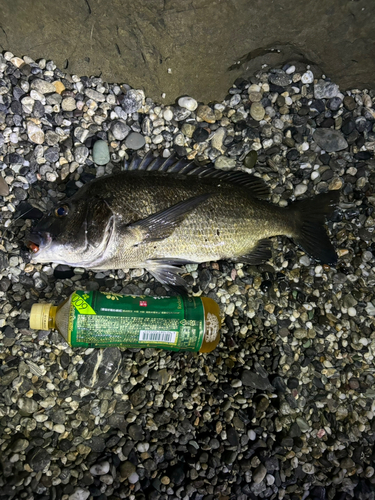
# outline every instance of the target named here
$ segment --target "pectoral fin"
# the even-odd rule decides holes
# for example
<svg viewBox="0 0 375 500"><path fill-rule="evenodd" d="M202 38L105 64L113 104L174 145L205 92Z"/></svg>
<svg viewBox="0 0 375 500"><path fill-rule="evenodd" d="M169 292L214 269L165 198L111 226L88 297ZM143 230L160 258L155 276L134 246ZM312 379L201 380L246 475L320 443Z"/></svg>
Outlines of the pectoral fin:
<svg viewBox="0 0 375 500"><path fill-rule="evenodd" d="M156 260L151 260L146 262L146 268L154 277L158 282L171 288L176 291L181 293L186 291L187 285L184 279L180 275L182 269L173 265L168 264L164 263L160 263Z"/></svg>
<svg viewBox="0 0 375 500"><path fill-rule="evenodd" d="M212 194L203 194L178 203L160 212L153 214L146 218L136 222L128 226L129 232L133 240L135 245L146 242L162 240L170 236L172 233L181 223L188 214L209 198Z"/></svg>

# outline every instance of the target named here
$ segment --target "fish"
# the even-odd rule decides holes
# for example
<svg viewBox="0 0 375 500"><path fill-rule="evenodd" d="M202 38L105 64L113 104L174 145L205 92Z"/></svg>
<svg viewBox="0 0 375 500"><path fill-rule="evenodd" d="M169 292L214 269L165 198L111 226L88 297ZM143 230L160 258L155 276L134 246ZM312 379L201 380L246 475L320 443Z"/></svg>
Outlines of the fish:
<svg viewBox="0 0 375 500"><path fill-rule="evenodd" d="M232 171L219 170L212 165L202 166L183 158L170 157L166 159L149 152L142 158L136 155L118 173L98 178L80 188L71 198L57 206L40 220L29 235L27 244L32 253L32 263L56 263L96 270L144 268L165 286L186 288L186 284L181 275L182 266L189 263L199 263L222 260L229 260L257 265L272 258L270 237L282 235L287 236L308 255L323 264L336 265L337 255L325 228L325 219L331 217L339 201L340 191L331 191L309 198L292 202L286 207L280 207L269 202L270 190L261 178L240 170Z"/></svg>

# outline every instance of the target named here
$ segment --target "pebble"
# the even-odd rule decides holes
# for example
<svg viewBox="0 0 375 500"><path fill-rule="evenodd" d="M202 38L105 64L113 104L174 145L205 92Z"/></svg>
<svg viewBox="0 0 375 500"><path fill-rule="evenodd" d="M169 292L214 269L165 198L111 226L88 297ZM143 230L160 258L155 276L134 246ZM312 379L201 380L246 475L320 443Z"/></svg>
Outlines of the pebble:
<svg viewBox="0 0 375 500"><path fill-rule="evenodd" d="M9 187L4 178L0 176L0 196L8 196L9 192Z"/></svg>
<svg viewBox="0 0 375 500"><path fill-rule="evenodd" d="M321 128L314 131L313 137L314 141L324 150L328 152L333 152L340 151L348 147L348 144L341 131L329 129Z"/></svg>
<svg viewBox="0 0 375 500"><path fill-rule="evenodd" d="M125 146L130 149L137 150L142 148L145 144L145 138L140 134L136 132L132 132L126 137L125 142Z"/></svg>
<svg viewBox="0 0 375 500"><path fill-rule="evenodd" d="M105 165L110 162L110 157L109 148L107 142L103 140L99 140L94 143L93 150L93 161L98 165Z"/></svg>
<svg viewBox="0 0 375 500"><path fill-rule="evenodd" d="M69 495L69 500L86 500L88 499L90 495L90 491L82 488L76 488L74 492L73 493Z"/></svg>
<svg viewBox="0 0 375 500"><path fill-rule="evenodd" d="M30 121L27 124L27 130L28 136L31 141L36 144L43 144L45 136L43 131L39 126L34 123Z"/></svg>
<svg viewBox="0 0 375 500"><path fill-rule="evenodd" d="M178 98L178 105L189 110L190 111L194 111L197 109L198 105L197 101L191 97L186 96Z"/></svg>
<svg viewBox="0 0 375 500"><path fill-rule="evenodd" d="M207 122L208 123L215 123L216 121L216 117L214 112L209 106L205 105L199 105L196 112L197 116L198 117L203 121Z"/></svg>
<svg viewBox="0 0 375 500"><path fill-rule="evenodd" d="M42 94L47 94L56 92L56 90L55 86L51 83L41 79L36 78L38 79L34 79L31 83L31 89L34 89Z"/></svg>
<svg viewBox="0 0 375 500"><path fill-rule="evenodd" d="M257 121L261 121L264 118L265 114L265 110L261 103L257 102L253 102L251 105L250 110L250 114L253 119Z"/></svg>
<svg viewBox="0 0 375 500"><path fill-rule="evenodd" d="M124 122L120 120L119 120L112 122L111 130L116 140L123 140L128 135L130 131L130 127Z"/></svg>
<svg viewBox="0 0 375 500"><path fill-rule="evenodd" d="M72 111L76 109L76 100L72 97L66 97L68 98L64 98L61 103L61 106L64 111Z"/></svg>
<svg viewBox="0 0 375 500"><path fill-rule="evenodd" d="M110 469L110 465L108 461L102 461L104 462L97 463L90 467L90 473L95 476L100 476L104 475L108 473Z"/></svg>
<svg viewBox="0 0 375 500"><path fill-rule="evenodd" d="M301 80L303 84L309 84L314 82L314 76L311 70L308 70L302 75Z"/></svg>
<svg viewBox="0 0 375 500"><path fill-rule="evenodd" d="M229 170L233 169L236 165L236 160L234 159L229 158L225 156L220 156L216 158L215 162L215 166L217 169L224 170Z"/></svg>
<svg viewBox="0 0 375 500"><path fill-rule="evenodd" d="M337 96L339 92L339 88L336 84L322 80L319 80L314 86L314 95L315 99L319 99L328 98L328 99L333 98Z"/></svg>

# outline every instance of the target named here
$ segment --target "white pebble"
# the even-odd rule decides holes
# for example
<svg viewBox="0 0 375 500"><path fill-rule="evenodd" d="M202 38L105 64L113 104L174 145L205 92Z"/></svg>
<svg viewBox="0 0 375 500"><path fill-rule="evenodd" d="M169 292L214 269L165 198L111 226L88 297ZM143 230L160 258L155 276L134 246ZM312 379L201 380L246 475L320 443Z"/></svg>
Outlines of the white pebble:
<svg viewBox="0 0 375 500"><path fill-rule="evenodd" d="M300 196L306 192L307 190L307 185L300 183L302 184L298 184L295 188L294 193L296 197Z"/></svg>
<svg viewBox="0 0 375 500"><path fill-rule="evenodd" d="M356 309L353 307L349 307L348 310L348 315L352 317L356 316Z"/></svg>
<svg viewBox="0 0 375 500"><path fill-rule="evenodd" d="M90 472L91 474L96 476L100 476L104 475L108 473L110 468L110 465L108 461L103 461L103 462L96 464L95 464L90 468Z"/></svg>
<svg viewBox="0 0 375 500"><path fill-rule="evenodd" d="M65 432L65 425L61 424L55 424L53 427L53 431L57 433L62 434Z"/></svg>
<svg viewBox="0 0 375 500"><path fill-rule="evenodd" d="M312 71L308 70L302 75L301 79L302 83L306 84L313 83L314 79L314 75L313 75Z"/></svg>
<svg viewBox="0 0 375 500"><path fill-rule="evenodd" d="M255 440L257 436L256 435L255 431L253 430L249 430L247 434L250 440L253 441Z"/></svg>
<svg viewBox="0 0 375 500"><path fill-rule="evenodd" d="M163 116L166 121L171 121L173 118L173 112L169 109L165 109L167 110L164 110Z"/></svg>
<svg viewBox="0 0 375 500"><path fill-rule="evenodd" d="M196 100L190 97L186 96L179 98L178 102L179 106L180 106L187 109L191 111L194 111L198 106L198 104Z"/></svg>
<svg viewBox="0 0 375 500"><path fill-rule="evenodd" d="M137 483L139 479L139 475L135 472L134 472L129 476L128 480L130 484L135 484Z"/></svg>
<svg viewBox="0 0 375 500"><path fill-rule="evenodd" d="M295 72L295 68L296 69L294 65L290 66L290 67L286 69L285 73L287 74L291 74Z"/></svg>
<svg viewBox="0 0 375 500"><path fill-rule="evenodd" d="M311 179L313 180L317 179L320 175L318 171L313 171L311 174Z"/></svg>
<svg viewBox="0 0 375 500"><path fill-rule="evenodd" d="M82 488L78 488L70 495L69 496L69 500L87 500L90 495L90 491L89 490L85 490Z"/></svg>

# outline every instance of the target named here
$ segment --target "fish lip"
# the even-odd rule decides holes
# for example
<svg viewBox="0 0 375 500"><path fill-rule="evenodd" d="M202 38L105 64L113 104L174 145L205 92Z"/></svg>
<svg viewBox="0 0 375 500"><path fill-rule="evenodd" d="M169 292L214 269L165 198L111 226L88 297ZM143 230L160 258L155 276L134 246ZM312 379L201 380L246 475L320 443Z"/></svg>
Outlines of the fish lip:
<svg viewBox="0 0 375 500"><path fill-rule="evenodd" d="M38 246L38 250L33 252L35 254L39 253L42 249L44 250L50 246L52 242L52 237L50 233L46 232L33 232L28 235L27 242L30 242Z"/></svg>

